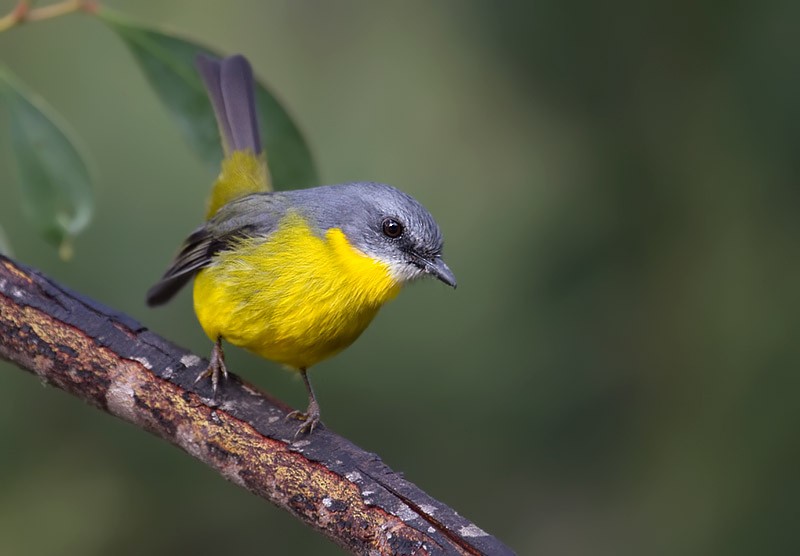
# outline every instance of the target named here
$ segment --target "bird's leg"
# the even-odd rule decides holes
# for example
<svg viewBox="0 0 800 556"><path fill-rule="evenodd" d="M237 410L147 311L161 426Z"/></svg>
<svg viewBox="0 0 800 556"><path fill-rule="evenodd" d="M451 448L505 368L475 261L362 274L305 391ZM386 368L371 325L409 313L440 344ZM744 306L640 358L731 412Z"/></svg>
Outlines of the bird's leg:
<svg viewBox="0 0 800 556"><path fill-rule="evenodd" d="M312 433L314 429L320 422L320 409L310 382L305 368L299 369L305 384L309 397L309 403L306 413L296 410L288 414L286 420L291 418L304 421L295 434L295 438L302 433L307 434Z"/></svg>
<svg viewBox="0 0 800 556"><path fill-rule="evenodd" d="M197 376L195 383L206 377L211 377L213 395L216 397L220 372L227 381L228 373L224 360L224 354L221 342L223 337L219 336L214 345L210 358L209 364L207 368Z"/></svg>

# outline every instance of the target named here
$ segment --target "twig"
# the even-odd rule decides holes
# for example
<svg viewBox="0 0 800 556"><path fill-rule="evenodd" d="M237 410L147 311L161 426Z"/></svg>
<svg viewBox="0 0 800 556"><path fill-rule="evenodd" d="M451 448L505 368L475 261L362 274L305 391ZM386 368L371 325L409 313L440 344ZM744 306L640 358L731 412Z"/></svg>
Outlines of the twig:
<svg viewBox="0 0 800 556"><path fill-rule="evenodd" d="M97 3L90 0L65 0L37 8L30 8L30 0L19 0L16 6L7 14L0 18L0 33L23 23L46 20L62 16L79 11L92 12L97 9Z"/></svg>
<svg viewBox="0 0 800 556"><path fill-rule="evenodd" d="M67 290L42 275L0 255L0 356L36 374L40 379L171 442L218 471L223 477L284 508L354 554L473 555L513 555L508 547L389 469L375 454L366 453L347 440L321 427L308 437L293 442L296 424L283 422L289 407L232 376L219 390L217 404L212 404L210 386L192 382L206 362L147 330L132 319Z"/></svg>

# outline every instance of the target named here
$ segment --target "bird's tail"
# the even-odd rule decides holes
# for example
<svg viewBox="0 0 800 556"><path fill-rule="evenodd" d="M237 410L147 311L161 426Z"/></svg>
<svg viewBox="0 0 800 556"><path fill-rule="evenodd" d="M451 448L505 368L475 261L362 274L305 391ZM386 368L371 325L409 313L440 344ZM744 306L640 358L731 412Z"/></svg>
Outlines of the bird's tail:
<svg viewBox="0 0 800 556"><path fill-rule="evenodd" d="M225 156L220 174L214 185L209 199L206 217L210 218L223 206L233 200L255 192L263 192L272 190L265 155L262 149L255 100L255 87L251 66L244 56L236 55L221 59L199 55L196 62L214 110L222 140Z"/></svg>

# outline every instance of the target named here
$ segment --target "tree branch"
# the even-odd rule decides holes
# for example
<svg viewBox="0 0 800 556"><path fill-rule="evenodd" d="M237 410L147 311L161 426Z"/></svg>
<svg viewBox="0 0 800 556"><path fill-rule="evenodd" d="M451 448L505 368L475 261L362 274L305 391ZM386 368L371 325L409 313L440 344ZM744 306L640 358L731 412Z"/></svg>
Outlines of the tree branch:
<svg viewBox="0 0 800 556"><path fill-rule="evenodd" d="M39 378L172 443L219 472L223 477L278 505L354 554L475 555L511 555L511 549L389 469L375 454L366 453L347 440L321 427L309 436L293 442L296 423L283 422L289 408L234 376L221 386L215 405L207 381L194 385L194 378L207 364L203 359L164 340L127 316L71 292L33 270L0 255L0 356L36 374Z"/></svg>

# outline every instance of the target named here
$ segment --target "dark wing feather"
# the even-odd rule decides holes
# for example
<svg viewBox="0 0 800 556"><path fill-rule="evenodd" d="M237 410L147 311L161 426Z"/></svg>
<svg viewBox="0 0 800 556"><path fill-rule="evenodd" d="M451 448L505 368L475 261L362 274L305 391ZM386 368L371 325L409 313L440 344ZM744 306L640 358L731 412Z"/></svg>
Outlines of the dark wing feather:
<svg viewBox="0 0 800 556"><path fill-rule="evenodd" d="M197 230L188 237L181 250L160 280L148 290L146 299L149 306L158 306L166 303L186 285L199 270L210 265L215 254L228 248L239 239L249 235L251 227L243 227L221 237L216 237L204 227Z"/></svg>
<svg viewBox="0 0 800 556"><path fill-rule="evenodd" d="M196 272L209 264L213 255L209 250L211 236L205 228L200 228L190 235L184 243L181 250L160 280L148 290L146 299L149 306L157 306L167 302L193 277Z"/></svg>
<svg viewBox="0 0 800 556"><path fill-rule="evenodd" d="M247 237L266 237L275 229L283 211L285 195L273 193L251 195L234 201L221 208L215 216L203 226L193 232L185 241L180 251L161 279L147 292L147 305L152 306L162 305L171 299L200 270L210 265L215 255L234 246L241 239Z"/></svg>

